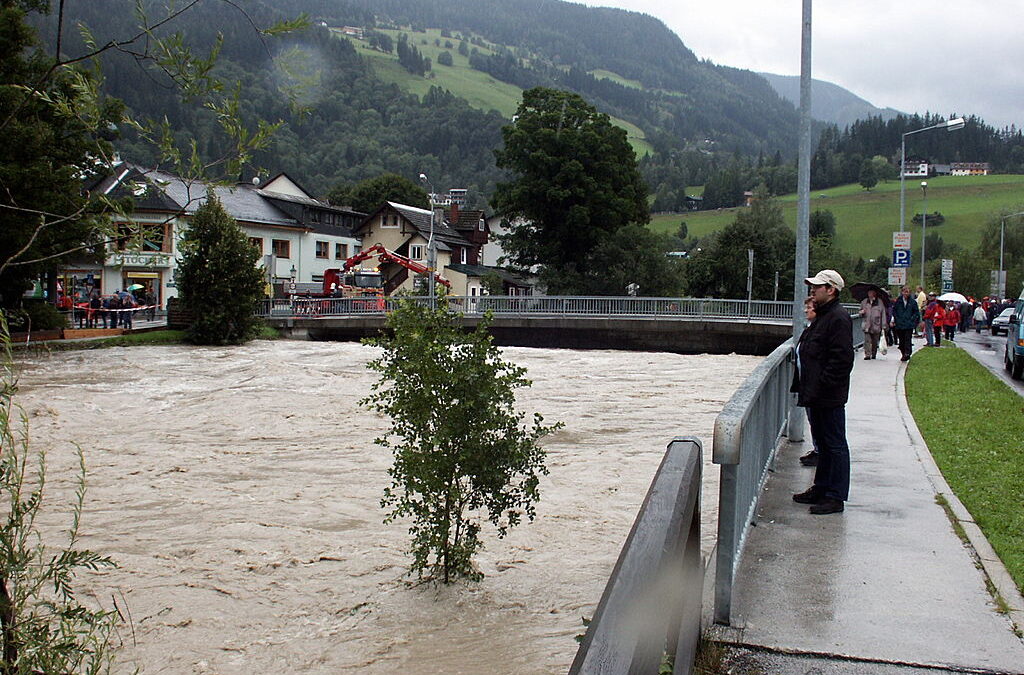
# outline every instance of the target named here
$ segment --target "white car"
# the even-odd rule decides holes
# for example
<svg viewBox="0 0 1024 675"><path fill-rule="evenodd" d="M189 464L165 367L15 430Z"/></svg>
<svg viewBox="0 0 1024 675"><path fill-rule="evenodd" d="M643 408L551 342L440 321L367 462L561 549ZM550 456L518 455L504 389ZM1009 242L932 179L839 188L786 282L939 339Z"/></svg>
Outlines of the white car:
<svg viewBox="0 0 1024 675"><path fill-rule="evenodd" d="M992 335L1007 334L1010 316L1014 313L1015 308L1011 307L1005 309L997 316L992 321L991 329Z"/></svg>

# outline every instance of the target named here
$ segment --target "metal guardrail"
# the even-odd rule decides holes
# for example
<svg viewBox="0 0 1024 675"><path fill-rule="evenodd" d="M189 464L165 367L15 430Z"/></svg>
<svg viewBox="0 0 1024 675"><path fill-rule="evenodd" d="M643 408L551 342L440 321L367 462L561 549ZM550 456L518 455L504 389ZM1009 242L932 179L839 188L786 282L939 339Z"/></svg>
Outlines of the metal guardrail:
<svg viewBox="0 0 1024 675"><path fill-rule="evenodd" d="M665 653L674 657L674 675L691 675L699 636L703 582L700 546L700 502L702 471L702 445L697 438L676 438L669 445L622 550L570 669L569 675L623 675L635 673L657 673Z"/></svg>
<svg viewBox="0 0 1024 675"><path fill-rule="evenodd" d="M670 298L579 296L447 296L449 309L471 316L491 311L495 316L537 317L570 316L660 318L765 321L790 321L792 314L792 302L731 300L706 298ZM291 299L264 300L257 310L257 315L265 317L338 317L384 313L395 309L400 299L395 297L333 298L297 298ZM426 296L400 298L425 303L430 301Z"/></svg>
<svg viewBox="0 0 1024 675"><path fill-rule="evenodd" d="M745 540L767 473L787 424L792 406L792 396L789 392L795 365L792 358L793 342L792 338L782 344L760 363L730 399L716 419L714 427L713 462L721 465L715 586L714 619L716 623L729 624L731 612L733 583Z"/></svg>

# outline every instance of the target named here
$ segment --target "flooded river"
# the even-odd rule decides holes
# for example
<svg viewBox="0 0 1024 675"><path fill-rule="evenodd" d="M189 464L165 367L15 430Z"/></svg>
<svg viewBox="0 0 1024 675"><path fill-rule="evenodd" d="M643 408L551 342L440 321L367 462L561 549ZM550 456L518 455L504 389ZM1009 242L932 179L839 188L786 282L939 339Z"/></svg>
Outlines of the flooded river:
<svg viewBox="0 0 1024 675"><path fill-rule="evenodd" d="M373 444L387 421L357 406L375 377L365 367L375 351L354 343L259 341L240 348L119 348L33 357L22 361L20 401L29 415L34 444L50 453L49 499L69 496L74 440L84 449L89 470L87 506L82 525L84 545L116 558L121 568L84 576L84 584L109 608L112 595L122 597L132 617L119 672L168 673L324 673L513 674L564 673L573 657L584 616L590 617L669 439L691 434L703 439L708 456L714 416L760 359L756 357L505 348L505 358L528 368L533 387L519 392L521 408L566 426L545 440L551 474L543 480L537 519L500 540L484 528L486 547L477 558L485 580L442 588L407 577L406 527L383 524L380 503L391 455ZM705 460L704 539L707 554L717 498L717 469Z"/></svg>

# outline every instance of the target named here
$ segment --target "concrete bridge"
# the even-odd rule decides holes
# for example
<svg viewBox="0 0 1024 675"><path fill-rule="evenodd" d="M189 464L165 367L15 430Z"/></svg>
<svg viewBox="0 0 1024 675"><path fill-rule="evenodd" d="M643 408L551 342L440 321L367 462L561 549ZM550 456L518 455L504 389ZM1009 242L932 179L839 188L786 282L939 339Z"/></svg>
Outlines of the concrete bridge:
<svg viewBox="0 0 1024 675"><path fill-rule="evenodd" d="M580 296L454 296L446 298L450 308L462 314L462 325L472 329L486 312L492 313L491 333L500 346L519 346L582 349L615 349L685 353L735 353L766 356L791 335L792 302L729 300L693 298L592 297ZM354 340L378 334L385 325L387 311L396 308L397 298L297 298L289 300L265 301L258 312L272 325L289 335L314 340ZM414 301L428 303L430 298L416 297Z"/></svg>

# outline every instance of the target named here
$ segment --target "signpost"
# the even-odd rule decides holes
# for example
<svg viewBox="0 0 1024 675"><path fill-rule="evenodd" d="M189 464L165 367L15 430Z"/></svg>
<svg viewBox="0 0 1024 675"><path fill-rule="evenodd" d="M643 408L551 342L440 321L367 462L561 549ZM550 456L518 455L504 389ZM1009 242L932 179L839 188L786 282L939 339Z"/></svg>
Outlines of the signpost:
<svg viewBox="0 0 1024 675"><path fill-rule="evenodd" d="M901 287L906 285L907 275L907 267L890 267L888 270L888 284L891 286L896 286Z"/></svg>
<svg viewBox="0 0 1024 675"><path fill-rule="evenodd" d="M912 257L910 249L894 249L892 257L892 267L906 268L910 266Z"/></svg>
<svg viewBox="0 0 1024 675"><path fill-rule="evenodd" d="M942 259L941 266L942 292L945 293L953 290L953 259Z"/></svg>
<svg viewBox="0 0 1024 675"><path fill-rule="evenodd" d="M911 233L908 231L898 231L893 233L893 249L904 250L909 250L911 247Z"/></svg>

